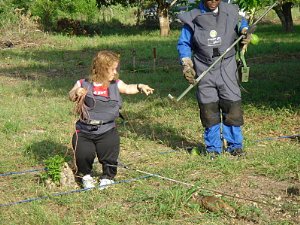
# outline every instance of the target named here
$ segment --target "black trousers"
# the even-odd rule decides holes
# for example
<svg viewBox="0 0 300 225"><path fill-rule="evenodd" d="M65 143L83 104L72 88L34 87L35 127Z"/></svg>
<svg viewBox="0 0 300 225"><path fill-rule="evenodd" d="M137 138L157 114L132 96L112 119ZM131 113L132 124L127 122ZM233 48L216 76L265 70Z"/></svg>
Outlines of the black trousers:
<svg viewBox="0 0 300 225"><path fill-rule="evenodd" d="M113 165L117 165L118 158L120 149L120 138L117 130L118 129L114 128L102 134L92 134L81 132L74 133L72 140L72 144L75 151L76 163L78 170L78 175L83 176L87 174L91 174L92 169L94 160L96 156L102 165L102 170L103 174L100 178L112 179L116 176L117 172L117 167L108 166L108 164Z"/></svg>

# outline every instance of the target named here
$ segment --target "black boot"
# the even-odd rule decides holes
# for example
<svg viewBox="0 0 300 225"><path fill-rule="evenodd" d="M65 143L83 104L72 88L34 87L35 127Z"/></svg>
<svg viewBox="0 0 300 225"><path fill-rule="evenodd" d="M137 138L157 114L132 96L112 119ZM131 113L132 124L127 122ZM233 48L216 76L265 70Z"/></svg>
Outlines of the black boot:
<svg viewBox="0 0 300 225"><path fill-rule="evenodd" d="M240 157L241 156L245 156L245 152L242 152L244 151L240 148L236 148L238 149L235 149L231 152L229 153L233 156L237 156Z"/></svg>

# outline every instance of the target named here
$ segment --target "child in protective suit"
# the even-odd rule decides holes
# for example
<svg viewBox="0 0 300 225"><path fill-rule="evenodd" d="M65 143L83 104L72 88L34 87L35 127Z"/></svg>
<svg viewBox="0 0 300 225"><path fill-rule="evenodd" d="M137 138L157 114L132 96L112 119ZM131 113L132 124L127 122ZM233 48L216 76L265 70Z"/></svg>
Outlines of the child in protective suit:
<svg viewBox="0 0 300 225"><path fill-rule="evenodd" d="M70 100L76 102L76 110L80 117L76 124L76 131L73 136L72 143L75 153L77 170L77 175L82 178L82 183L84 188L91 188L95 187L95 182L91 174L93 163L96 156L101 164L103 173L100 178L99 188L102 189L109 185L114 183L114 178L117 173L117 164L120 148L120 138L117 129L115 120L119 117L119 111L122 105L121 94L132 94L143 93L147 95L152 94L154 89L144 84L127 84L118 78L118 70L120 59L119 55L111 51L104 50L97 53L93 60L90 77L88 80L84 79L78 80L69 93Z"/></svg>

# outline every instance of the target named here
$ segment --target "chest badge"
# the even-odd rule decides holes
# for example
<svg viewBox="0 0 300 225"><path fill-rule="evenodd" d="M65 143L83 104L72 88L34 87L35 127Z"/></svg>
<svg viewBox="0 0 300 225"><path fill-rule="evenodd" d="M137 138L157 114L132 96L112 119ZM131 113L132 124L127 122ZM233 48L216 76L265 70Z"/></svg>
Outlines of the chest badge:
<svg viewBox="0 0 300 225"><path fill-rule="evenodd" d="M217 35L217 31L215 30L211 30L210 32L210 36L211 38L215 38Z"/></svg>

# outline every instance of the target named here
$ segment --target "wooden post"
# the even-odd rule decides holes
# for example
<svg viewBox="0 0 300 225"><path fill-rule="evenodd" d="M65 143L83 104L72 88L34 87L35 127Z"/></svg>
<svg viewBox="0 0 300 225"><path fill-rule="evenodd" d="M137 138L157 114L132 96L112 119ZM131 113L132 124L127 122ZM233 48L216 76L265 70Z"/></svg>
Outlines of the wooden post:
<svg viewBox="0 0 300 225"><path fill-rule="evenodd" d="M156 48L153 48L153 70L156 71Z"/></svg>

